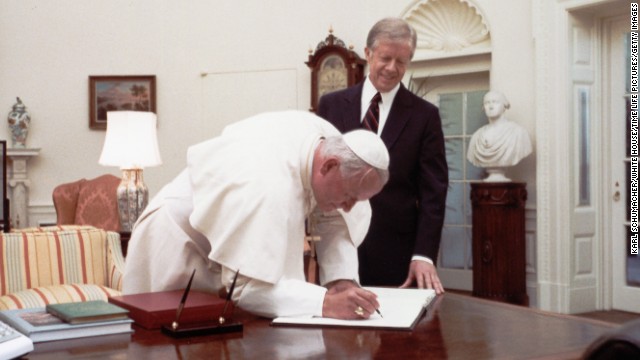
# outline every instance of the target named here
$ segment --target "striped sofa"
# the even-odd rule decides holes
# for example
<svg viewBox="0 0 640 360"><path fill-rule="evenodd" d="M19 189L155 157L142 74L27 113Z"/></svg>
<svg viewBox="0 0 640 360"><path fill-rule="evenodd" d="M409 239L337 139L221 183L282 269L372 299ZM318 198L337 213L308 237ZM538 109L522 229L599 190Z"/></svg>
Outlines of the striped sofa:
<svg viewBox="0 0 640 360"><path fill-rule="evenodd" d="M89 226L64 225L58 226L22 229L0 234L0 310L22 308L43 307L47 304L93 300L107 300L108 296L120 295L124 263L119 234Z"/></svg>

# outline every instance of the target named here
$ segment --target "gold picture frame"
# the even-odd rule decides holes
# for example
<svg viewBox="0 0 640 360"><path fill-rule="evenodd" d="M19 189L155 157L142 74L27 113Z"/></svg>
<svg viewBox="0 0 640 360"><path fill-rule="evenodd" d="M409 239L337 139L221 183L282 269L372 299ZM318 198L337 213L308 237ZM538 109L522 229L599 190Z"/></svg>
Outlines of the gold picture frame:
<svg viewBox="0 0 640 360"><path fill-rule="evenodd" d="M156 79L155 75L135 75L133 76L89 76L89 107L90 111L89 124L90 129L106 130L107 124L107 111L145 111L156 112Z"/></svg>

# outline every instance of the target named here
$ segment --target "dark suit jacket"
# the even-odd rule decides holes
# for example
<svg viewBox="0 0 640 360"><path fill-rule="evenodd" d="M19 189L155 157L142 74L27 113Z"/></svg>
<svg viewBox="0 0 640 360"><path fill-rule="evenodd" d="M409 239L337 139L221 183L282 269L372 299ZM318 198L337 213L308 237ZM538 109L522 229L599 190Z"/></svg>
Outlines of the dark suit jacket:
<svg viewBox="0 0 640 360"><path fill-rule="evenodd" d="M443 223L448 182L448 172L441 121L437 107L413 94L402 85L394 100L381 136L390 153L390 179L381 192L371 199L372 213L372 222L365 240L358 250L361 282L366 285L398 286L406 279L412 255L428 256L436 263L438 254ZM361 98L363 82L347 89L327 94L320 99L317 114L326 119L343 133L361 127Z"/></svg>

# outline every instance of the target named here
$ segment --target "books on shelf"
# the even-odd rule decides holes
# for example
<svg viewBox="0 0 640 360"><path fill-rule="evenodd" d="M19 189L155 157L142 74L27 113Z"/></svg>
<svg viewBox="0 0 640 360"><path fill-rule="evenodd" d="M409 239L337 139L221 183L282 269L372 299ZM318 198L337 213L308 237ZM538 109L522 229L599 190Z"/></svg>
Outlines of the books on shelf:
<svg viewBox="0 0 640 360"><path fill-rule="evenodd" d="M47 312L45 308L31 308L29 309L20 309L0 311L0 319L13 327L17 330L30 338L34 343L41 342L94 336L114 334L131 333L132 329L131 325L133 321L129 318L77 324L66 323L59 318Z"/></svg>
<svg viewBox="0 0 640 360"><path fill-rule="evenodd" d="M73 324L111 320L128 319L128 310L102 300L96 300L94 301L76 302L52 304L46 305L46 311L68 323Z"/></svg>
<svg viewBox="0 0 640 360"><path fill-rule="evenodd" d="M380 305L379 309L382 316L376 313L372 314L369 319L347 320L319 317L308 316L286 317L278 317L272 321L272 325L281 326L310 326L314 327L321 326L354 327L385 329L412 330L425 312L429 305L435 298L436 295L434 289L407 289L372 287L366 287L364 288L377 294Z"/></svg>
<svg viewBox="0 0 640 360"><path fill-rule="evenodd" d="M135 323L147 329L158 329L165 325L169 325L176 320L176 312L182 298L184 290L143 293L110 297L109 302L129 310L129 315ZM181 325L217 322L224 308L225 300L215 294L194 290L190 290L179 320ZM231 301L226 311L227 316L233 315L234 307Z"/></svg>

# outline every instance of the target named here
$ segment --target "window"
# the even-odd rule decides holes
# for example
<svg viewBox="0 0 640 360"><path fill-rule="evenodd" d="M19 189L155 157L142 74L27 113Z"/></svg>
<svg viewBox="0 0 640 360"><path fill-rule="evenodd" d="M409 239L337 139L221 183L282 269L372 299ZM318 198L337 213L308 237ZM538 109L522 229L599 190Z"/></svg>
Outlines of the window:
<svg viewBox="0 0 640 360"><path fill-rule="evenodd" d="M470 181L479 180L485 177L485 172L483 168L473 166L466 158L469 141L474 132L487 123L486 117L483 110L483 98L488 90L448 93L441 93L438 100L444 135L449 173L449 187L441 245L440 267L469 270L472 266L471 242L472 238L472 212L470 198Z"/></svg>

